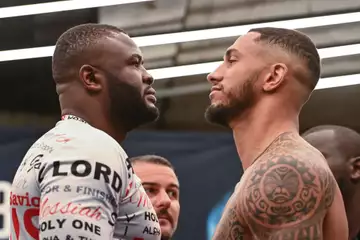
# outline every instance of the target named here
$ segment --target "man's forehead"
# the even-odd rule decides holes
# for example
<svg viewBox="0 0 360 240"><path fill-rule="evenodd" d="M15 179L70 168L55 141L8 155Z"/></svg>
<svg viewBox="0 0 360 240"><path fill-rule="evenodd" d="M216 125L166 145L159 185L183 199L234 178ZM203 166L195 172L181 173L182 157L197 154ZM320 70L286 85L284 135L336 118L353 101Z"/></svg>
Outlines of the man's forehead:
<svg viewBox="0 0 360 240"><path fill-rule="evenodd" d="M337 144L338 144L335 133L333 130L327 129L322 129L324 130L319 130L315 132L312 132L303 136L306 141L324 154L329 155L333 155L338 153L338 149Z"/></svg>
<svg viewBox="0 0 360 240"><path fill-rule="evenodd" d="M321 130L316 131L305 135L304 138L309 141L312 142L317 142L334 141L335 139L335 131L330 129L323 129Z"/></svg>
<svg viewBox="0 0 360 240"><path fill-rule="evenodd" d="M133 167L135 172L142 181L158 182L162 181L163 182L167 182L167 184L174 184L178 186L179 182L177 177L174 171L169 167L162 165L159 164L147 163L138 162L133 164Z"/></svg>
<svg viewBox="0 0 360 240"><path fill-rule="evenodd" d="M250 32L246 34L239 37L229 48L230 49L235 49L239 51L243 51L248 50L252 48L258 47L255 40L260 37L260 34L256 32Z"/></svg>
<svg viewBox="0 0 360 240"><path fill-rule="evenodd" d="M111 50L115 52L120 52L126 56L130 56L134 54L136 54L142 56L141 50L140 49L132 39L127 35L123 33L114 33L114 35L110 37L107 37L104 42L107 47Z"/></svg>

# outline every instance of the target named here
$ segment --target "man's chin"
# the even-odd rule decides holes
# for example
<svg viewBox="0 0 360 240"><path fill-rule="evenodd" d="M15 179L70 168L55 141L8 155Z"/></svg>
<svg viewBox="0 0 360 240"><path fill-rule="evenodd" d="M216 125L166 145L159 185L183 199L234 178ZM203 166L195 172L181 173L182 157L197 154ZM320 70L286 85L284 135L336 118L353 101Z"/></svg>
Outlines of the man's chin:
<svg viewBox="0 0 360 240"><path fill-rule="evenodd" d="M170 224L169 221L167 224L163 225L161 224L165 224L161 222L163 220L160 220L161 233L161 240L168 240L172 238L173 230L173 229Z"/></svg>
<svg viewBox="0 0 360 240"><path fill-rule="evenodd" d="M157 120L159 118L159 114L160 116L159 110L156 106L152 104L153 105L148 104L147 106L148 114L148 122L152 122Z"/></svg>
<svg viewBox="0 0 360 240"><path fill-rule="evenodd" d="M161 240L171 240L171 236L172 237L169 233L165 232L166 233L162 233L161 238Z"/></svg>
<svg viewBox="0 0 360 240"><path fill-rule="evenodd" d="M138 108L138 119L140 124L138 125L143 125L151 123L155 121L159 118L160 112L159 114L159 110L156 106L156 105L147 101L146 100L145 104Z"/></svg>
<svg viewBox="0 0 360 240"><path fill-rule="evenodd" d="M228 114L227 109L225 106L217 104L212 104L206 109L205 116L206 120L210 123L217 124L226 127L228 127Z"/></svg>
<svg viewBox="0 0 360 240"><path fill-rule="evenodd" d="M131 112L129 111L127 115L128 117L126 122L122 122L123 126L128 132L143 125L145 125L153 122L157 120L159 116L159 112L158 108L154 107L150 107L143 105L138 105L138 108L135 104L134 106ZM121 116L125 116L123 115L117 114L119 120L120 119L121 119ZM120 120L116 121L117 122L121 122L121 120ZM132 111L135 109L136 109L136 111Z"/></svg>

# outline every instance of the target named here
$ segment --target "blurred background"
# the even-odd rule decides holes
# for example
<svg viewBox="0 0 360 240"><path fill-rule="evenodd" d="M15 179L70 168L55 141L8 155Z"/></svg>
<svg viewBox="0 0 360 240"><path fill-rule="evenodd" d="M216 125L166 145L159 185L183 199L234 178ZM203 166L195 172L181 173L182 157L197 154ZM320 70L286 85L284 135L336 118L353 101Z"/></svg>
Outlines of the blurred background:
<svg viewBox="0 0 360 240"><path fill-rule="evenodd" d="M54 44L61 33L73 26L84 23L103 23L117 26L128 32L141 47L145 58L145 65L154 76L161 116L157 122L143 127L129 135L123 146L130 156L153 153L164 156L174 164L181 184L181 210L179 226L175 239L208 239L218 220L224 202L240 178L242 170L229 130L208 124L203 117L204 111L208 104L209 86L206 82L206 74L212 71L223 56L226 49L239 36L251 28L261 26L273 26L297 29L309 35L316 44L323 59L322 77L317 89L303 110L300 119L301 131L320 124L335 124L350 127L360 132L360 72L360 0L184 0L112 1L100 0L82 1L76 0L66 1L63 11L60 6L38 5L30 9L28 4L51 3L44 0L0 0L0 71L1 75L0 114L0 239L7 239L9 228L7 221L9 215L8 204L9 185L22 158L29 146L43 133L54 126L60 117L58 101L51 75L51 57Z"/></svg>

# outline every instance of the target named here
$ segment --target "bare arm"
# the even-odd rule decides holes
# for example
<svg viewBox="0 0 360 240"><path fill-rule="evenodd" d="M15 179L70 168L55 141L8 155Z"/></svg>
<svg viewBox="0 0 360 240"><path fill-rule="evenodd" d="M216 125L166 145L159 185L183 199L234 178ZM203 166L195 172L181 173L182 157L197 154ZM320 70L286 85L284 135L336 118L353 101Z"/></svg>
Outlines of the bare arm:
<svg viewBox="0 0 360 240"><path fill-rule="evenodd" d="M245 232L244 229L241 224L238 217L238 212L236 208L236 206L229 206L225 211L218 225L214 235L213 240L220 240L224 239L233 240L246 240L245 236Z"/></svg>
<svg viewBox="0 0 360 240"><path fill-rule="evenodd" d="M251 240L252 236L249 233L244 227L244 221L242 217L241 218L241 213L240 208L238 203L239 193L236 189L231 197L228 201L225 207L221 218L216 228L216 230L212 239L215 240L225 240L223 239L232 240Z"/></svg>
<svg viewBox="0 0 360 240"><path fill-rule="evenodd" d="M308 159L303 159L306 153L303 153L299 156L291 156L287 154L278 154L265 161L261 160L254 167L251 175L246 180L246 195L241 202L244 213L247 213L246 219L251 232L260 239L280 240L298 240L302 239L315 240L323 240L322 223L327 211L333 202L336 187L336 183L329 169L318 164L321 159L309 159L315 155L309 153Z"/></svg>

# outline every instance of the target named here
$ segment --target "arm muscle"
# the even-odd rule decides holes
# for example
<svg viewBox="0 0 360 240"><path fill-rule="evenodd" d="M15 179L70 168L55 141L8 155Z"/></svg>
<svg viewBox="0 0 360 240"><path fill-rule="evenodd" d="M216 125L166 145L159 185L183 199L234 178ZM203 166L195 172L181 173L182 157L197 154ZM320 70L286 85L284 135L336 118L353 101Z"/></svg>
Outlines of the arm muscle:
<svg viewBox="0 0 360 240"><path fill-rule="evenodd" d="M220 221L219 225L217 227L213 240L219 240L223 239L234 240L245 240L245 235L243 227L242 227L238 217L236 206L228 206L230 207L226 208L221 220Z"/></svg>

